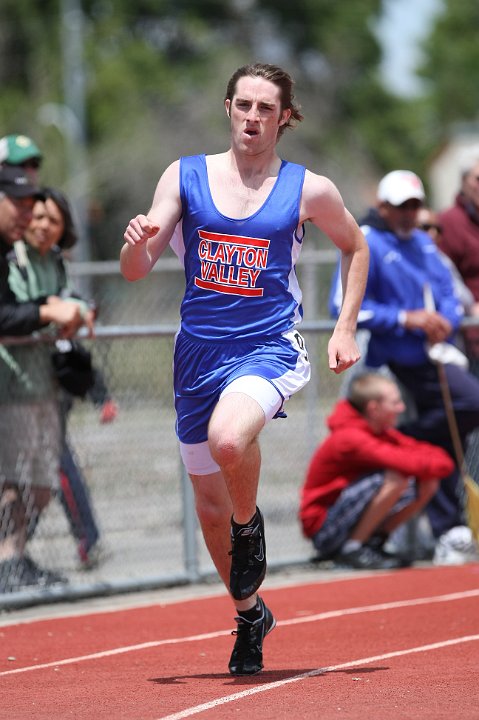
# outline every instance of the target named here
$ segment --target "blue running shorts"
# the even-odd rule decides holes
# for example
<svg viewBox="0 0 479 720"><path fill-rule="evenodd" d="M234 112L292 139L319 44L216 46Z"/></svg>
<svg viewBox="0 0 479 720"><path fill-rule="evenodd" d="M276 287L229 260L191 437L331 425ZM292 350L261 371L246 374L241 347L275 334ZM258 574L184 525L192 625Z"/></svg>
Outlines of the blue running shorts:
<svg viewBox="0 0 479 720"><path fill-rule="evenodd" d="M277 416L285 416L282 410L284 402L307 383L310 377L310 366L304 341L301 335L294 329L276 337L254 342L246 341L210 342L198 341L182 330L178 333L175 343L173 372L174 376L175 406L177 415L176 430L182 449L182 456L188 471L195 474L206 474L218 470L218 465L207 462L207 433L209 420L221 395L231 391L245 392L259 402L265 413L265 422ZM182 447L197 445L202 457L201 464L202 472L193 472L195 447Z"/></svg>

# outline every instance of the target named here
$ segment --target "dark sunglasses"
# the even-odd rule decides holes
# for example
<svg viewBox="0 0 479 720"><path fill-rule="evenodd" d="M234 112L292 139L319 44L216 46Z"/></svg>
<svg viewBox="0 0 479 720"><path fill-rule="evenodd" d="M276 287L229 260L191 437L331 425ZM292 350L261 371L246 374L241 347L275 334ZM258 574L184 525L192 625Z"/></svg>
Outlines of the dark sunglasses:
<svg viewBox="0 0 479 720"><path fill-rule="evenodd" d="M420 200L416 199L409 199L397 206L396 207L397 209L404 210L418 210L422 207L423 203Z"/></svg>
<svg viewBox="0 0 479 720"><path fill-rule="evenodd" d="M32 158L20 164L21 167L25 169L39 169L41 166L41 160L37 158Z"/></svg>
<svg viewBox="0 0 479 720"><path fill-rule="evenodd" d="M12 167L20 167L26 170L31 169L39 169L42 163L41 159L37 158L31 158L19 164L4 163Z"/></svg>
<svg viewBox="0 0 479 720"><path fill-rule="evenodd" d="M436 224L432 223L423 223L418 226L419 228L420 229L426 232L429 232L430 230L434 230L438 232L438 233L442 233L443 229L441 225Z"/></svg>

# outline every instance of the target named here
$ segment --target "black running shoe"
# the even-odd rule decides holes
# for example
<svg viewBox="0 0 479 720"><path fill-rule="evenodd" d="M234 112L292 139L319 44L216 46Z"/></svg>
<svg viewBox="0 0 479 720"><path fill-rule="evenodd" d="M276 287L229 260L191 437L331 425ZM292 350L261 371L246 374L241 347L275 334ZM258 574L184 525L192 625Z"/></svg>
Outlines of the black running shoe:
<svg viewBox="0 0 479 720"><path fill-rule="evenodd" d="M276 621L270 610L266 607L262 599L258 597L258 601L262 609L262 614L260 618L253 622L249 622L245 619L241 617L234 618L238 624L237 629L231 633L237 636L228 667L231 675L252 675L261 671L263 667L263 655L262 648L264 639L275 627Z"/></svg>
<svg viewBox="0 0 479 720"><path fill-rule="evenodd" d="M384 548L387 538L377 535L373 535L365 544L385 558L390 558L397 559L400 563L400 567L404 568L409 567L413 564L413 558L403 554L389 551Z"/></svg>
<svg viewBox="0 0 479 720"><path fill-rule="evenodd" d="M375 569L380 569L384 570L393 569L397 569L403 567L400 559L392 556L387 557L367 545L363 545L356 550L347 553L341 552L334 559L336 565L343 568L360 569L370 570Z"/></svg>
<svg viewBox="0 0 479 720"><path fill-rule="evenodd" d="M230 591L233 598L237 600L243 600L251 596L257 591L264 579L266 572L266 552L264 536L264 524L261 512L258 507L251 525L243 526L236 530L232 523L231 536L232 549L230 553L232 558L230 577Z"/></svg>

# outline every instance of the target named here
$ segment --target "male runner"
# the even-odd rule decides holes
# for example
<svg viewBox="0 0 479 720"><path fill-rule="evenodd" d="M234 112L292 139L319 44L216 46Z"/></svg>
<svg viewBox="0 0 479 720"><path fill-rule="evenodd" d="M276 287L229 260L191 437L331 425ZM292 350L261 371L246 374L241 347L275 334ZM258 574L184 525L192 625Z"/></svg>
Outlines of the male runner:
<svg viewBox="0 0 479 720"><path fill-rule="evenodd" d="M185 266L186 288L181 307L181 327L175 343L174 377L177 430L182 457L194 488L196 507L206 544L219 574L234 599L238 615L237 637L229 665L232 675L250 675L262 670L262 641L275 625L274 617L257 593L266 573L263 518L256 502L261 460L258 437L267 420L283 415L283 403L309 380L310 368L303 339L295 328L302 316L301 295L294 268L304 239L304 222L310 221L327 234L342 253L344 293L343 308L328 346L329 366L336 373L344 371L360 358L355 339L357 315L364 291L368 267L368 248L358 226L345 208L337 188L329 181L277 156L276 144L284 130L303 118L293 98L291 76L277 66L258 64L238 68L228 83L224 105L231 124L231 146L225 153L180 158L166 169L158 183L149 214L135 216L126 228L121 256L122 273L130 282L146 276L170 242Z"/></svg>

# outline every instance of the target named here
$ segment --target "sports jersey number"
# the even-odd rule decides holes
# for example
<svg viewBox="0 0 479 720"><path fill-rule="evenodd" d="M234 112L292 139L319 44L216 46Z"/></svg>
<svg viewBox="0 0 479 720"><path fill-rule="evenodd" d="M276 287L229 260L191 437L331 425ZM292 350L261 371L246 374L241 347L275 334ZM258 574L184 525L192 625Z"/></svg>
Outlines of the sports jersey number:
<svg viewBox="0 0 479 720"><path fill-rule="evenodd" d="M303 353L306 361L309 362L309 360L305 342L303 337L301 336L299 332L295 331L297 332L294 332L294 336L296 340L299 347Z"/></svg>

